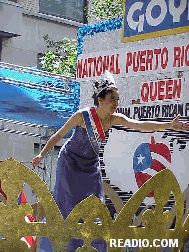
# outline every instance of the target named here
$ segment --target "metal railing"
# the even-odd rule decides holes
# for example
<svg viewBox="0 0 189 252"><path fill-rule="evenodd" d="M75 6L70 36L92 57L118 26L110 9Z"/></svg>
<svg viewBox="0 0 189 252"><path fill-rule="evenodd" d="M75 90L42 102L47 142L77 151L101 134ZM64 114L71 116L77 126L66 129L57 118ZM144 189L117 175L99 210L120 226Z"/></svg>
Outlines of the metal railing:
<svg viewBox="0 0 189 252"><path fill-rule="evenodd" d="M51 92L64 93L68 93L72 94L68 84L70 82L75 80L71 77L67 77L59 74L52 73L35 68L26 67L12 64L3 62L0 62L0 79L1 81L15 85L19 85L35 89L43 90Z"/></svg>

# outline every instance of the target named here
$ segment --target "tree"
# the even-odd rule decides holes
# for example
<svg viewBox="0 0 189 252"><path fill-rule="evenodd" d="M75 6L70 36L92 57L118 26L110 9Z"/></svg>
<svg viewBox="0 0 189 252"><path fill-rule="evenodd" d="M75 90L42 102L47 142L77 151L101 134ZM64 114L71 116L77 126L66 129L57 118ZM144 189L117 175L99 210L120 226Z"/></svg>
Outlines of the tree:
<svg viewBox="0 0 189 252"><path fill-rule="evenodd" d="M68 76L74 76L75 74L75 67L76 63L77 51L76 40L75 40L71 38L65 37L60 41L55 41L50 38L48 34L47 34L43 37L47 45L48 50L45 53L40 59L40 65L42 69L51 72Z"/></svg>
<svg viewBox="0 0 189 252"><path fill-rule="evenodd" d="M87 12L87 16L89 20L93 20L98 21L110 19L120 17L122 17L123 9L123 0L91 0Z"/></svg>
<svg viewBox="0 0 189 252"><path fill-rule="evenodd" d="M67 37L63 37L62 41L55 41L50 38L48 34L43 37L47 45L48 50L45 53L40 59L40 64L42 69L47 71L64 75L69 76L75 76L76 61L77 55L77 49L76 40ZM87 18L96 22L123 16L122 15L123 9L123 0L90 0L90 3L86 10L87 14Z"/></svg>

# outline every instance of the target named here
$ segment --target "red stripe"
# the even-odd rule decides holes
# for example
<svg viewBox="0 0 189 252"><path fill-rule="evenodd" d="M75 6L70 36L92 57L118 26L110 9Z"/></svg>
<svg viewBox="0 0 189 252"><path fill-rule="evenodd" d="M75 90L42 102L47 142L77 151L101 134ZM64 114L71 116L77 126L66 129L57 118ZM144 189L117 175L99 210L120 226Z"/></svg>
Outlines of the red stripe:
<svg viewBox="0 0 189 252"><path fill-rule="evenodd" d="M150 151L158 154L162 156L170 163L171 163L171 154L169 149L165 144L161 143L151 144L149 142L149 145Z"/></svg>
<svg viewBox="0 0 189 252"><path fill-rule="evenodd" d="M26 215L30 222L35 222L35 216L31 214L28 214Z"/></svg>
<svg viewBox="0 0 189 252"><path fill-rule="evenodd" d="M151 166L150 164L150 168L158 172L164 169L166 169L166 168L162 163L155 159L153 159L153 162Z"/></svg>
<svg viewBox="0 0 189 252"><path fill-rule="evenodd" d="M2 191L1 184L1 179L0 181L0 195L1 193L3 197L7 200L7 197L3 190Z"/></svg>
<svg viewBox="0 0 189 252"><path fill-rule="evenodd" d="M27 200L23 191L22 189L21 194L21 204L27 203Z"/></svg>
<svg viewBox="0 0 189 252"><path fill-rule="evenodd" d="M27 242L30 246L31 247L35 244L35 240L34 240L33 236L26 236L24 237ZM26 215L30 222L35 222L35 216L31 214L28 214Z"/></svg>
<svg viewBox="0 0 189 252"><path fill-rule="evenodd" d="M135 175L136 181L139 189L148 179L150 179L152 176L146 173L138 172L136 172ZM148 197L152 197L154 196L154 192L150 192L147 196Z"/></svg>
<svg viewBox="0 0 189 252"><path fill-rule="evenodd" d="M147 174L148 173L136 172L135 175L136 181L139 188L149 179L151 178L151 175Z"/></svg>
<svg viewBox="0 0 189 252"><path fill-rule="evenodd" d="M24 237L27 242L30 246L31 248L35 243L35 241L33 237L31 236L26 236Z"/></svg>
<svg viewBox="0 0 189 252"><path fill-rule="evenodd" d="M99 119L95 108L93 107L91 108L90 109L91 113L94 120L95 124L97 128L97 130L103 142L105 139L105 134L102 126Z"/></svg>

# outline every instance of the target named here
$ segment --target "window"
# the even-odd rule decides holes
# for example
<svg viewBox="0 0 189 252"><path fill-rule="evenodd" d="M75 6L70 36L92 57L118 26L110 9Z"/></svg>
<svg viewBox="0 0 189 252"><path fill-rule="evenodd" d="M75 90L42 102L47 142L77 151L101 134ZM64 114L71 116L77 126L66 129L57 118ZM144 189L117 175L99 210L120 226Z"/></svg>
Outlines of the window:
<svg viewBox="0 0 189 252"><path fill-rule="evenodd" d="M53 15L76 21L83 23L86 23L86 18L84 9L87 5L87 0L39 0L39 11L42 13Z"/></svg>

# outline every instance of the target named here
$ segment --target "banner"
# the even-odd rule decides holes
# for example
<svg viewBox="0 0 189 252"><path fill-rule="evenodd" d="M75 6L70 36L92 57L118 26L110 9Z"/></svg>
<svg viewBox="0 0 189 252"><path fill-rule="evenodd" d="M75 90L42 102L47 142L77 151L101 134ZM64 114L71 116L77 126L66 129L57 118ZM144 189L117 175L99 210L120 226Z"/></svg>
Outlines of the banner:
<svg viewBox="0 0 189 252"><path fill-rule="evenodd" d="M145 0L139 1L129 0L125 0L124 7L124 22L122 36L122 42L132 41L144 39L148 38L185 32L189 30L189 5L187 0L173 1L175 0Z"/></svg>
<svg viewBox="0 0 189 252"><path fill-rule="evenodd" d="M111 184L115 185L125 192L130 192L128 191L136 192L141 185L147 180L161 170L168 168L173 172L178 181L182 191L186 189L188 185L189 170L187 167L187 161L189 153L189 149L185 143L178 141L177 137L169 135L164 132L145 133L112 129L107 143L104 150L104 159L106 170L106 175L111 180ZM146 205L154 203L153 194L150 194L145 200Z"/></svg>
<svg viewBox="0 0 189 252"><path fill-rule="evenodd" d="M99 52L97 53L85 54L78 56L77 65L77 77L79 81L81 81L86 78L93 78L99 76L106 70L118 76L124 76L126 77L135 75L148 74L156 74L159 72L163 73L175 71L183 71L188 69L189 65L189 45L188 40L184 39L177 41L170 41L166 43L162 43L158 45L151 43L151 45L140 46L140 45L133 47L131 45L124 48L115 49L111 51Z"/></svg>

